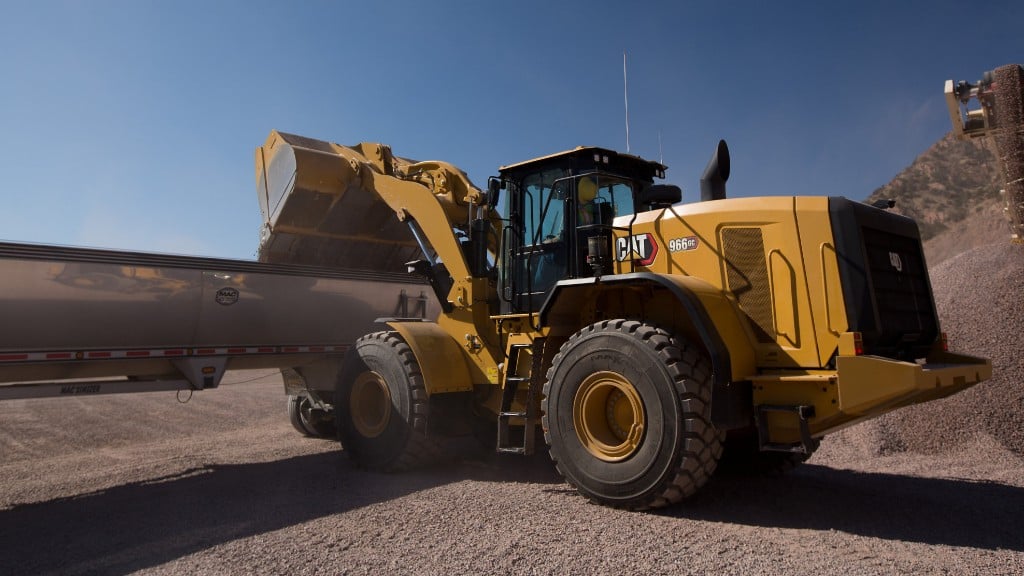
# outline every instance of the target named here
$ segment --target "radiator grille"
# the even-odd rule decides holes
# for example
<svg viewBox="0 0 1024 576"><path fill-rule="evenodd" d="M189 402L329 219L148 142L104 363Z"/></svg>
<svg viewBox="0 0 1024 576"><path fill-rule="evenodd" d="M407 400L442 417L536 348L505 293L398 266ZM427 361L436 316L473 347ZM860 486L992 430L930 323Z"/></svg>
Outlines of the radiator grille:
<svg viewBox="0 0 1024 576"><path fill-rule="evenodd" d="M939 338L938 321L917 225L909 218L843 198L829 198L829 206L849 331L861 333L865 353L910 361L928 356Z"/></svg>
<svg viewBox="0 0 1024 576"><path fill-rule="evenodd" d="M927 272L918 240L914 238L893 234L865 226L862 231L878 325L882 346L898 346L903 343L933 338L937 332L936 315L933 307Z"/></svg>
<svg viewBox="0 0 1024 576"><path fill-rule="evenodd" d="M727 271L728 288L737 299L741 308L750 318L758 340L767 344L776 340L769 282L765 258L762 231L758 228L728 228L722 231L723 249Z"/></svg>

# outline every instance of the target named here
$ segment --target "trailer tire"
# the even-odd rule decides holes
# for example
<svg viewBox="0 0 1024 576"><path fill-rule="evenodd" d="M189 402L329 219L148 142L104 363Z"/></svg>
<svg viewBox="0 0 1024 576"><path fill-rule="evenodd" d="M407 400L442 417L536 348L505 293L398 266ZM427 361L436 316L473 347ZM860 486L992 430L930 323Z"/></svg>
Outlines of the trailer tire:
<svg viewBox="0 0 1024 576"><path fill-rule="evenodd" d="M308 396L302 395L288 396L287 405L289 420L293 427L304 436L316 438L337 438L336 420L328 412L314 407Z"/></svg>
<svg viewBox="0 0 1024 576"><path fill-rule="evenodd" d="M430 406L419 365L410 347L397 332L386 331L368 334L358 340L345 358L336 390L335 408L339 438L346 453L360 466L374 470L395 471L407 470L438 461L443 451L427 434Z"/></svg>
<svg viewBox="0 0 1024 576"><path fill-rule="evenodd" d="M704 351L682 339L647 323L619 319L599 322L577 332L559 349L546 380L542 405L545 437L559 473L580 492L595 502L621 508L641 510L668 506L693 494L709 480L721 455L723 435L710 423L711 372Z"/></svg>

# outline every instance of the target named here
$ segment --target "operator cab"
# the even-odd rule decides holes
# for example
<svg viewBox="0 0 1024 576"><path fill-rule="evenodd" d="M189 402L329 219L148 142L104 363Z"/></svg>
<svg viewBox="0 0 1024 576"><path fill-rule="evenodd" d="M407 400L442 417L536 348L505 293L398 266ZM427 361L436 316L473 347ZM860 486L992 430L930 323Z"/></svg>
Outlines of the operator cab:
<svg viewBox="0 0 1024 576"><path fill-rule="evenodd" d="M681 194L677 186L654 185L654 178L664 178L666 167L659 163L597 147L579 147L572 150L499 168L500 184L505 190L502 212L510 219L503 231L499 260L501 305L502 314L528 313L537 311L556 282L564 279L597 276L613 273L611 244L614 219L678 202Z"/></svg>

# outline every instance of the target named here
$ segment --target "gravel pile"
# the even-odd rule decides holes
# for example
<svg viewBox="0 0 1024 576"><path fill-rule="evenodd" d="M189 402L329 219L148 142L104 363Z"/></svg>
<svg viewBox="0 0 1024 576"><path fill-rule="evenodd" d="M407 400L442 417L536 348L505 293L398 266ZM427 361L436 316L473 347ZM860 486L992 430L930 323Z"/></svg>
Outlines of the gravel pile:
<svg viewBox="0 0 1024 576"><path fill-rule="evenodd" d="M902 409L855 428L861 433L877 439L879 453L911 452L934 454L955 451L960 445L972 442L975 434L985 434L1018 455L1024 455L1024 312L1024 247L1006 242L974 249L943 262L930 271L942 328L949 337L950 349L956 352L990 358L993 363L993 378L966 391L942 400Z"/></svg>

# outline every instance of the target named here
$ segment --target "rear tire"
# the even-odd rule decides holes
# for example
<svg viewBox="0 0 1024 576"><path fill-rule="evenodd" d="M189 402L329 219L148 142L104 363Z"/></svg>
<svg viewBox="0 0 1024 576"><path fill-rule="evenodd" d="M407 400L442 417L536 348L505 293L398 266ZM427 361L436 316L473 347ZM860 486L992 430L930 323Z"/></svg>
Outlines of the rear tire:
<svg viewBox="0 0 1024 576"><path fill-rule="evenodd" d="M600 322L575 333L561 348L553 362L544 387L543 418L546 439L558 470L566 480L593 501L610 506L639 510L668 506L693 494L709 480L721 455L723 434L710 424L711 377L703 352L683 339L648 324L620 319Z"/></svg>
<svg viewBox="0 0 1024 576"><path fill-rule="evenodd" d="M410 347L396 332L376 332L360 338L346 356L341 370L335 398L335 409L340 439L345 452L359 465L370 469L393 471L412 469L435 461L441 456L441 449L426 435L430 408L420 368Z"/></svg>

